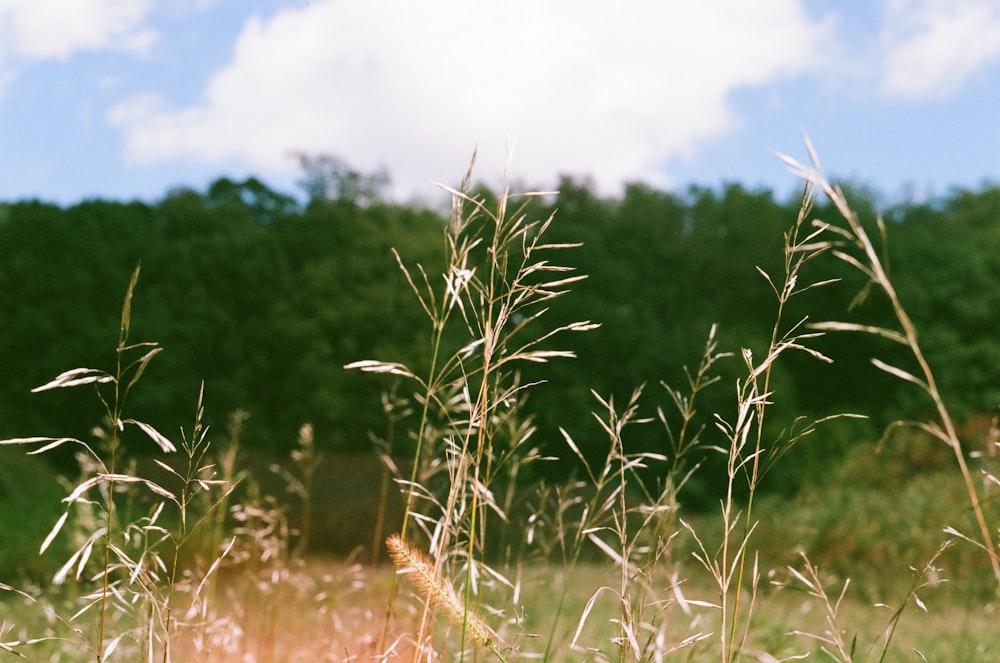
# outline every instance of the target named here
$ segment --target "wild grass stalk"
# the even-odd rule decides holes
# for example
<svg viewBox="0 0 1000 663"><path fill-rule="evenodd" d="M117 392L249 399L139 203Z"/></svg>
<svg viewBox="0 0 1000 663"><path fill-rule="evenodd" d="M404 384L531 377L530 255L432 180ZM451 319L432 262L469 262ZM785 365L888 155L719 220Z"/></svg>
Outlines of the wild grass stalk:
<svg viewBox="0 0 1000 663"><path fill-rule="evenodd" d="M654 421L638 415L642 388L636 389L620 412L612 399L594 395L601 407L593 415L609 439L609 453L600 467L593 467L566 431L562 431L566 444L577 457L586 474L585 487L593 494L567 536L560 534L559 541L570 541L568 550L563 553L567 581L557 604L543 657L547 661L559 645L556 632L565 604L573 572L586 543L596 547L618 570L618 586L604 585L594 591L584 608L569 646L580 653L594 653L600 649L581 645L581 634L596 604L603 594L610 594L618 608L617 634L613 639L619 662L663 657L709 636L703 632L694 633L679 643L668 643L665 635L669 607L679 604L685 611L701 602L684 598L676 572L678 562L671 553L674 541L681 532L678 523L679 493L697 468L697 456L703 449L702 428L694 425L698 395L718 380L712 373L715 363L727 356L717 350L716 327L711 328L702 358L694 375L686 370L689 391L683 392L663 383L677 412L668 415L662 407L657 408L657 418L663 426L666 440L663 452L625 452L625 430ZM569 510L566 500L558 507L561 513ZM657 477L653 487L649 486L651 475ZM672 598L664 598L663 584Z"/></svg>
<svg viewBox="0 0 1000 663"><path fill-rule="evenodd" d="M985 553L1000 593L1000 555L993 539L993 530L985 514L976 481L970 468L952 416L938 388L936 378L919 342L916 327L903 304L881 255L856 213L852 210L841 188L830 184L823 175L818 157L809 139L805 137L805 143L812 165L807 167L789 156L777 155L810 186L822 192L836 208L845 225L837 225L831 222L814 222L817 231L832 239L824 240L832 249L832 255L864 275L868 281L858 298L866 296L870 287L882 290L889 302L897 325L896 329L839 321L813 323L811 327L818 330L858 332L886 339L907 348L917 370L909 370L873 357L873 365L900 380L914 385L927 396L934 409L935 418L915 424L946 445L951 451L965 488L978 530L978 544ZM887 231L880 216L875 222L885 244ZM987 473L987 480L997 484L996 476Z"/></svg>
<svg viewBox="0 0 1000 663"><path fill-rule="evenodd" d="M488 648L501 660L505 660L498 648L501 644L498 636L486 622L460 598L451 583L445 579L425 555L396 535L387 538L386 545L400 574L409 574L417 588L430 604L447 619L467 633L470 639L479 645Z"/></svg>
<svg viewBox="0 0 1000 663"><path fill-rule="evenodd" d="M843 663L850 663L867 658L859 649L858 636L849 637L841 622L842 606L851 584L850 579L844 581L835 599L831 599L819 568L813 564L805 553L800 553L802 564L801 570L791 566L787 566L788 573L811 597L819 602L823 609L825 629L820 633L794 630L792 634L820 642L822 651L831 659ZM906 592L895 608L880 602L875 607L891 608L892 612L887 624L879 637L867 647L867 654L876 653L880 663L886 660L902 616L911 601L922 611L927 612L927 607L917 592L942 582L936 562L951 542L946 540L921 568L910 567L912 579ZM918 651L917 654L924 660L928 660Z"/></svg>
<svg viewBox="0 0 1000 663"><path fill-rule="evenodd" d="M603 593L610 593L618 607L617 634L612 640L619 662L640 660L649 653L649 646L657 634L655 626L645 620L645 612L651 603L648 598L657 564L665 553L672 537L652 542L651 551L652 565L643 565L636 559L641 540L628 522L635 512L647 521L638 527L639 533L671 508L669 496L661 500L645 500L637 510L629 502L627 495L630 486L637 483L637 472L648 468L648 463L667 459L663 456L651 453L627 454L624 450L623 434L628 426L650 422L638 416L640 390L636 389L622 412L618 412L613 399L598 399L604 409L604 417L597 420L609 436L611 451L604 475L611 489L595 512L595 521L582 527L578 532L605 554L618 569L618 587L605 585L597 589L583 610L571 647L576 649L580 633L595 603ZM607 524L600 524L602 512L607 514ZM606 533L610 542L600 536ZM652 633L643 633L646 628Z"/></svg>
<svg viewBox="0 0 1000 663"><path fill-rule="evenodd" d="M447 328L457 305L461 304L460 290L471 273L468 269L469 253L480 241L463 235L464 228L460 198L453 197L453 217L444 234L448 270L445 296L439 296L422 265L417 265L420 285L399 254L392 250L398 265L431 325L430 360L426 378L420 377L403 364L373 360L364 360L348 364L345 368L377 373L387 373L412 380L417 383L419 392L414 397L420 408L419 420L414 437L415 442L409 479L404 484L404 513L399 535L404 541L409 537L411 524L416 512L418 495L428 476L428 468L439 449L428 449L436 437L431 421L433 406L446 404L451 400L440 395L453 379L450 375L457 367L451 362L442 367L442 348ZM386 608L383 631L378 647L383 650L387 644L394 603L396 599L397 583L394 575ZM471 187L472 169L471 164L462 183L463 191Z"/></svg>
<svg viewBox="0 0 1000 663"><path fill-rule="evenodd" d="M814 202L813 190L807 187L797 219L784 236L784 272L780 281L758 266L758 271L767 281L776 297L776 313L769 343L762 358L756 358L749 347L740 351L747 375L736 383L736 413L731 420L716 413L716 427L726 442L717 449L726 456L726 489L721 504L722 541L717 551L709 552L695 531L688 527L699 547L696 557L714 579L719 591L721 624L719 635L721 661L730 663L738 658L750 635L759 579L758 559L750 542L757 524L754 514L754 499L763 478L796 443L815 432L819 421L797 420L796 425L768 439L767 415L775 396L771 385L773 368L778 360L788 352L804 352L823 362L833 361L808 344L823 332L806 330L806 318L787 324L786 311L791 298L835 282L831 279L801 283L802 267L833 248L823 237L824 228L807 230L807 221ZM745 504L739 500L737 489L740 482L745 483L747 494ZM744 600L744 588L750 592Z"/></svg>
<svg viewBox="0 0 1000 663"><path fill-rule="evenodd" d="M197 602L207 580L218 568L218 558L205 570L200 583L181 583L182 560L188 548L196 546L195 534L210 518L211 512L227 498L233 487L215 476L214 466L208 462L207 428L202 425L203 406L200 393L192 434L182 436L181 448L187 460L180 470L161 460L155 462L176 483L176 487L135 474L134 470L122 472L122 434L136 428L164 454L177 453L178 447L152 425L126 416L126 405L131 392L161 348L153 342L131 343L132 301L140 272L137 266L129 283L122 308L114 372L83 368L66 371L33 392L93 385L108 426L97 430L98 445L73 438L19 438L4 440L0 443L33 446L32 454L44 453L70 443L79 447L83 475L64 500L66 506L40 547L43 554L69 522L71 514L78 511L86 531L78 547L52 578L57 586L72 577L75 582L96 581L97 588L83 594L83 607L72 617L61 622L67 625L96 607L97 615L96 633L87 643L99 663L110 658L127 637L133 644L125 655L151 663L159 652L164 663L171 661L171 647L178 627L174 608L182 588L192 602ZM111 608L128 615L120 632L111 634ZM196 514L192 506L211 494L208 509ZM146 512L136 517L129 505ZM212 552L224 556L232 544L224 550ZM91 519L96 511L100 520Z"/></svg>
<svg viewBox="0 0 1000 663"><path fill-rule="evenodd" d="M290 558L295 559L304 557L308 551L313 523L313 491L316 472L325 456L316 450L313 427L309 422L300 427L296 445L290 453L291 465L289 469L278 463L273 463L270 467L271 471L280 476L285 483L286 492L295 496L300 503L299 514L299 526L296 532L296 541L293 549L289 551Z"/></svg>
<svg viewBox="0 0 1000 663"><path fill-rule="evenodd" d="M441 573L446 564L461 567L464 605L471 606L481 573L501 578L482 563L488 512L507 517L490 484L516 473L516 467L538 456L525 447L529 436L504 437L506 424L529 385L522 384L516 366L523 362L545 363L551 359L572 356L570 352L546 349L545 344L561 332L593 329L586 321L540 331L541 320L548 309L548 302L568 292L568 287L584 277L571 274L572 269L549 262L548 253L571 245L545 243L544 236L553 218L532 221L528 216L528 202L542 193L522 194L523 205L512 207L517 197L504 188L493 207L470 192L471 166L460 189L445 188L453 197L453 211L445 230L447 267L442 286L435 286L419 264L416 270L419 278L396 256L410 286L431 323L430 367L425 378L401 363L367 360L347 365L364 371L395 374L412 380L418 387L415 399L422 409L416 428L413 467L409 481L403 482L406 509L400 539L410 541L413 522L425 532L435 570ZM427 600L416 638L418 653L427 638L431 605ZM445 489L437 495L427 480L435 467L445 475ZM468 340L458 348L446 349L445 338L454 338L452 322ZM396 589L394 584L389 597L382 647L386 642ZM463 643L469 626L466 619L461 627Z"/></svg>

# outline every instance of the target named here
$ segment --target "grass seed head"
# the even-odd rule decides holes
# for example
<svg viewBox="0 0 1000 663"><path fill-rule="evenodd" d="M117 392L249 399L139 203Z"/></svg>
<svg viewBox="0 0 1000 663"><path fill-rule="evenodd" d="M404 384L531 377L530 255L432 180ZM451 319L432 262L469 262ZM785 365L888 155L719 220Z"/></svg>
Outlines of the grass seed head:
<svg viewBox="0 0 1000 663"><path fill-rule="evenodd" d="M494 647L499 637L472 609L467 609L449 581L442 576L424 554L405 541L398 534L393 534L385 542L399 573L408 574L419 591L438 612L442 614L457 627L464 628L477 643L487 647Z"/></svg>

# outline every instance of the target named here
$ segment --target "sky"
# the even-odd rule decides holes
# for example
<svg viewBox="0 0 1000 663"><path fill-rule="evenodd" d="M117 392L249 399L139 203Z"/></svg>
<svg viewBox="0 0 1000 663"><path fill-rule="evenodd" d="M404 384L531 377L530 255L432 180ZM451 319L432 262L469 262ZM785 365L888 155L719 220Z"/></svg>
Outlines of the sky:
<svg viewBox="0 0 1000 663"><path fill-rule="evenodd" d="M437 182L457 186L477 151L476 176L495 185L505 178L521 188L549 189L564 175L589 180L602 195L617 195L628 181L677 191L732 182L790 195L801 186L771 151L806 159L801 133L808 132L827 175L872 187L890 200L923 199L1000 180L1000 0L490 0L0 0L0 202L36 198L66 205L92 198L156 201L178 186L204 190L217 177L258 177L277 190L300 196L297 153L334 156L362 173L388 171L391 195L400 200L434 200Z"/></svg>

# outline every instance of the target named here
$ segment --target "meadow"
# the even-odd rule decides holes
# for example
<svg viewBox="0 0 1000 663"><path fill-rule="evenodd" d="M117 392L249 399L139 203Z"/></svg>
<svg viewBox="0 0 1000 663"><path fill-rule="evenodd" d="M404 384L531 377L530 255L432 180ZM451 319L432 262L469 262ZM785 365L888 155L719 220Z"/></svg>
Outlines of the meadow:
<svg viewBox="0 0 1000 663"><path fill-rule="evenodd" d="M143 297L139 267L133 272L122 307L113 369L70 368L35 390L80 389L94 391L98 425L88 438L39 436L5 439L1 449L17 480L5 479L5 531L21 533L1 552L30 579L39 553L64 560L45 583L1 578L0 650L29 660L228 661L370 660L719 661L995 661L1000 654L998 533L997 422L988 420L960 434L884 260L883 244L893 239L880 219L859 219L841 190L823 179L815 155L811 166L784 159L805 183L801 210L785 231L780 271L757 270L773 291L771 338L762 350L721 351L715 325L705 330L700 362L685 368L680 384L637 385L631 394L593 394L593 421L607 441L601 457L582 452L568 426L558 431L577 471L556 482L537 469L548 462L530 408L538 367L572 359L559 340L597 328L589 319L550 325L547 313L585 279L559 260L575 246L547 239L558 215L535 219L529 213L538 194L503 191L493 202L471 193L472 170L453 194L453 210L443 237L444 273L430 273L397 252L396 264L426 322L426 352L420 366L363 356L345 367L386 379L385 428L372 434L375 453L365 458L326 456L318 451L307 423L287 456L247 453L240 445L244 416L236 412L224 431L204 425L203 390L178 437L131 416L132 391L156 388L145 373L162 348L133 338L132 300ZM857 444L791 499L759 490L764 479L836 423L866 415L847 411L774 430L769 417L782 398L773 369L793 355L831 363L814 342L833 333L879 337L907 357L907 364L873 358L874 367L922 394L930 405L923 418L891 424L881 439ZM822 276L824 261L847 266L862 276L862 296L878 291L891 315L891 326L789 315L837 280ZM720 384L724 361L740 366L727 410L704 412L704 390ZM689 508L685 490L692 478L710 470L722 491L712 508ZM39 457L73 451L79 475L59 478ZM634 429L656 429L661 447L635 450L629 442ZM819 195L832 203L838 218L816 219L813 204ZM138 443L160 451L151 459L130 454ZM660 404L647 412L645 396Z"/></svg>

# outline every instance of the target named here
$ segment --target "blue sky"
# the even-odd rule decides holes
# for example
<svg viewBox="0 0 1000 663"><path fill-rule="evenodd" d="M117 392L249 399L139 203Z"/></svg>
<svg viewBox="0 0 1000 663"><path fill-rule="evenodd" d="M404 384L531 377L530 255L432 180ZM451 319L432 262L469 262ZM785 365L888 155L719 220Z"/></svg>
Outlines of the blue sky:
<svg viewBox="0 0 1000 663"><path fill-rule="evenodd" d="M457 183L478 146L478 175L497 182L508 168L510 179L538 188L553 187L559 175L590 176L600 192L615 194L623 182L638 180L669 189L734 181L790 194L799 186L769 149L804 158L800 131L808 131L829 175L874 186L890 199L920 198L1000 180L1000 0L706 0L702 1L468 0L0 0L0 201L37 197L67 205L88 198L157 200L176 186L204 189L215 177L256 175L280 190L297 194L295 151L335 155L362 172L387 169L397 198L434 199L434 182Z"/></svg>

